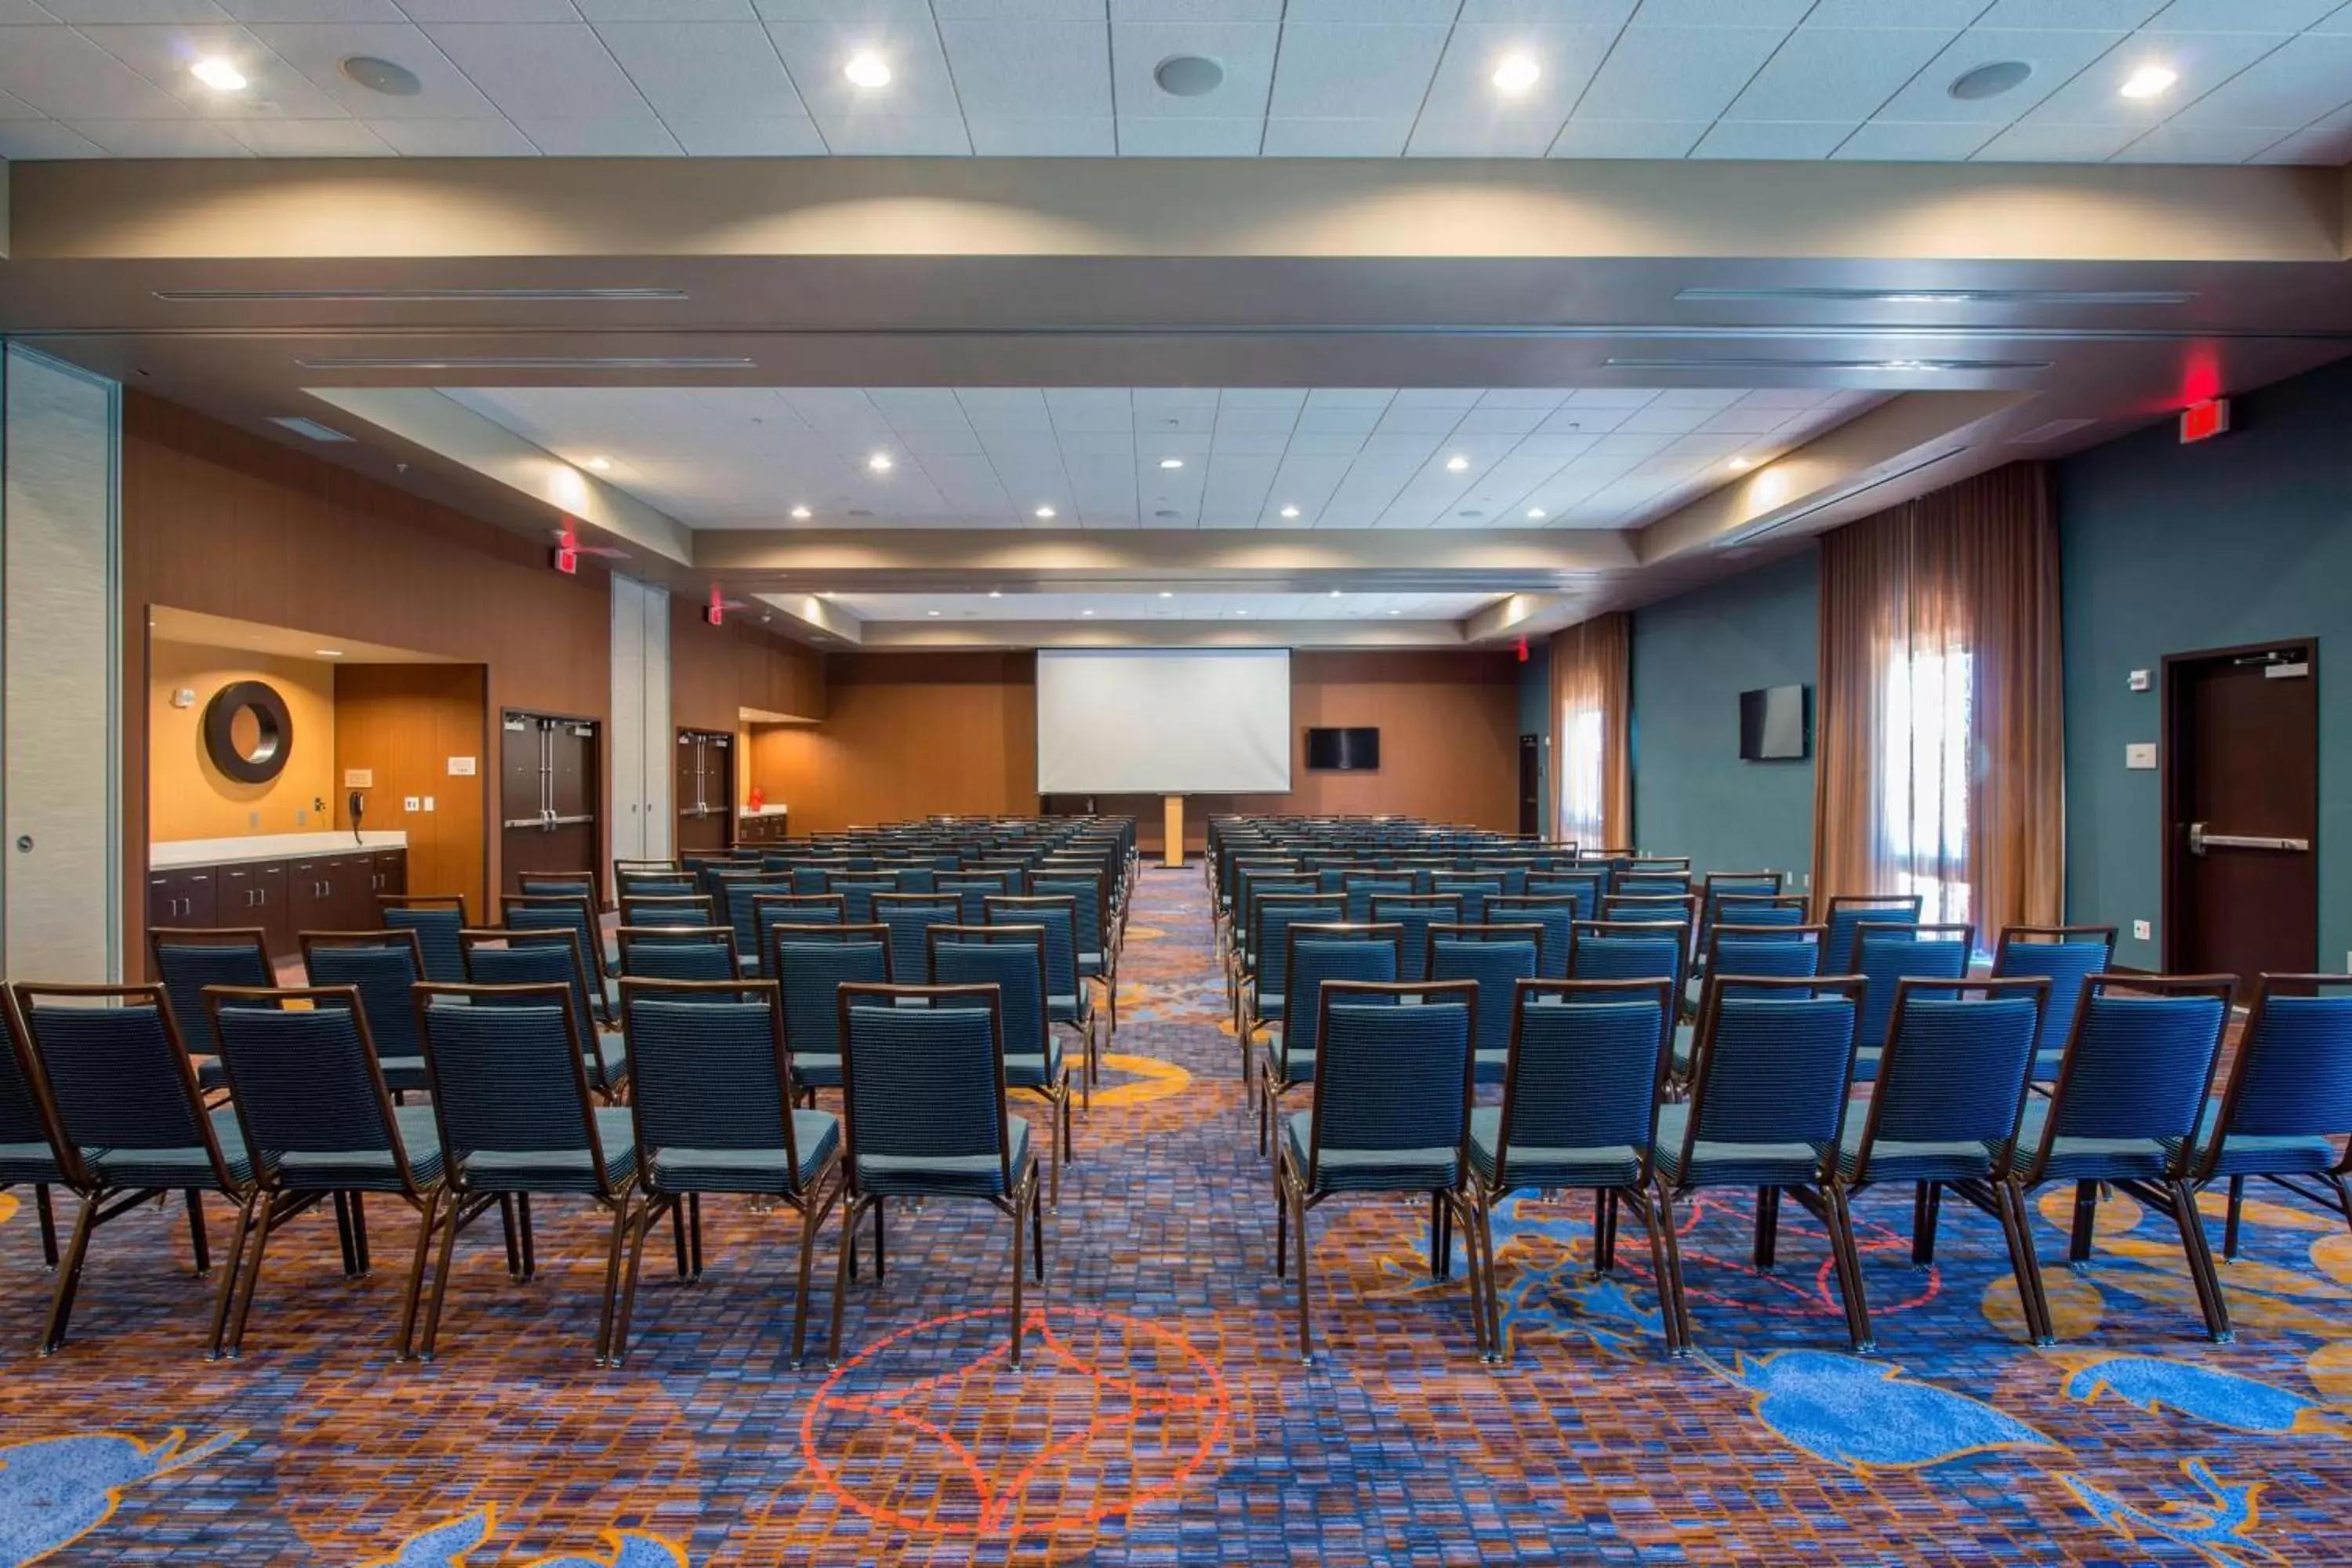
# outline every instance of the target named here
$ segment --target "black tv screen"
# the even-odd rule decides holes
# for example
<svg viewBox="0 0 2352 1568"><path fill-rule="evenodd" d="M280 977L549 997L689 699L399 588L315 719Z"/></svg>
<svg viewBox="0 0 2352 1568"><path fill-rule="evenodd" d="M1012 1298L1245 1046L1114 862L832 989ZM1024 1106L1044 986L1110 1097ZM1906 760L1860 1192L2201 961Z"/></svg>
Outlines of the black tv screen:
<svg viewBox="0 0 2352 1568"><path fill-rule="evenodd" d="M1380 764L1380 730L1370 728L1309 728L1307 731L1307 767L1313 771L1347 771L1377 770Z"/></svg>
<svg viewBox="0 0 2352 1568"><path fill-rule="evenodd" d="M1810 689L1801 684L1743 691L1740 696L1740 757L1748 761L1801 760L1810 755Z"/></svg>

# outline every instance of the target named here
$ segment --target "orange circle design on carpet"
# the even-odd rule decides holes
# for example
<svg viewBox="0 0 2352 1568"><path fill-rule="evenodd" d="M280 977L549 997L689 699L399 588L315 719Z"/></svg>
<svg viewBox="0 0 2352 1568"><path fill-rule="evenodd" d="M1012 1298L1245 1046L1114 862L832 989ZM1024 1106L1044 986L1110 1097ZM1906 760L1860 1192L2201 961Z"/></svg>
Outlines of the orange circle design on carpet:
<svg viewBox="0 0 2352 1568"><path fill-rule="evenodd" d="M811 1483L876 1523L909 1532L1018 1541L1094 1528L1181 1490L1206 1468L1226 1436L1231 1414L1228 1386L1213 1364L1178 1335L1139 1319L1072 1307L1026 1314L1024 1372L1011 1369L1002 1310L978 1309L929 1320L889 1335L835 1370L809 1403L801 1440ZM955 1328L977 1321L996 1329L986 1348L940 1371L929 1371L954 1352Z"/></svg>

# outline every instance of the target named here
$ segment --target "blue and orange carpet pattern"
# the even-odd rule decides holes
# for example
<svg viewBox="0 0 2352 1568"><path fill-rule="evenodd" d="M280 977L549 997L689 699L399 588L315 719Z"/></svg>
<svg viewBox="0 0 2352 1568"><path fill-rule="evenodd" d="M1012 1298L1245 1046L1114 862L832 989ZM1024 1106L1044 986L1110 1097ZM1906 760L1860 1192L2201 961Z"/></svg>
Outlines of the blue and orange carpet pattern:
<svg viewBox="0 0 2352 1568"><path fill-rule="evenodd" d="M2170 1227L2120 1198L2104 1206L2095 1260L2081 1273L2063 1265L2067 1194L2049 1195L2036 1222L2063 1344L2028 1346L1997 1227L1948 1205L1938 1263L1910 1264L1908 1194L1872 1193L1859 1205L1880 1354L1848 1355L1821 1235L1786 1210L1776 1273L1748 1268L1749 1203L1715 1198L1685 1212L1684 1252L1700 1352L1680 1365L1663 1358L1646 1247L1629 1216L1612 1278L1593 1279L1589 1199L1519 1200L1497 1231L1509 1365L1475 1361L1465 1286L1426 1279L1425 1206L1367 1199L1315 1216L1319 1358L1299 1366L1290 1286L1271 1277L1272 1187L1245 1118L1197 869L1144 873L1122 973L1122 1022L1048 1234L1049 1281L1030 1301L1019 1372L1007 1360L1008 1225L990 1209L938 1204L892 1215L888 1277L853 1285L840 1364L789 1364L794 1235L789 1215L710 1203L705 1279L682 1285L650 1258L626 1370L591 1367L605 1229L593 1214L541 1205L538 1279L511 1284L492 1224L462 1245L436 1363L398 1366L389 1354L412 1221L388 1204L373 1210L374 1276L345 1280L327 1216L305 1215L278 1238L240 1363L203 1362L209 1285L194 1279L178 1210L130 1216L100 1233L68 1346L48 1362L30 1355L48 1294L30 1210L0 1203L0 1561L392 1568L691 1568L787 1563L2096 1563L2247 1565L2352 1561L2352 1237L2315 1211L2257 1203L2246 1257L2223 1271L2241 1331L2233 1346L2205 1343ZM813 1330L820 1347L835 1248L825 1232Z"/></svg>

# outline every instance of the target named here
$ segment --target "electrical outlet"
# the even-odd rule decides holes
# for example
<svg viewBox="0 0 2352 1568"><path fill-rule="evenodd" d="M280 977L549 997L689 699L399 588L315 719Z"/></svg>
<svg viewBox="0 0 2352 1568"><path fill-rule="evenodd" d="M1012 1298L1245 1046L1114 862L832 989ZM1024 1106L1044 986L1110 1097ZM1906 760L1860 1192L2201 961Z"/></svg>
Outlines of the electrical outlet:
<svg viewBox="0 0 2352 1568"><path fill-rule="evenodd" d="M424 797L423 808L425 812L430 813L436 810L435 797L428 795Z"/></svg>
<svg viewBox="0 0 2352 1568"><path fill-rule="evenodd" d="M2152 922L2146 920L2135 920L2132 923L2132 931L2135 940L2146 942L2152 940Z"/></svg>
<svg viewBox="0 0 2352 1568"><path fill-rule="evenodd" d="M420 799L416 796L404 796L404 811L411 813L417 812L420 808Z"/></svg>

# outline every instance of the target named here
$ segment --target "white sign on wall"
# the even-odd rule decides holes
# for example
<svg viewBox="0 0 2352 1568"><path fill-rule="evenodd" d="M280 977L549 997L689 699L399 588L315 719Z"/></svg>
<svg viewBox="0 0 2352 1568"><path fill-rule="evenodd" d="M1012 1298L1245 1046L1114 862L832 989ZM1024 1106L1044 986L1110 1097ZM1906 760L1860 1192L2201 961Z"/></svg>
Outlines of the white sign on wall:
<svg viewBox="0 0 2352 1568"><path fill-rule="evenodd" d="M477 773L477 759L472 756L451 756L447 762L447 774L454 777L475 776Z"/></svg>

